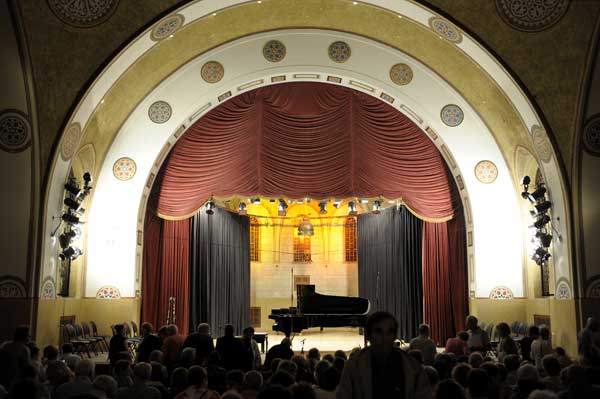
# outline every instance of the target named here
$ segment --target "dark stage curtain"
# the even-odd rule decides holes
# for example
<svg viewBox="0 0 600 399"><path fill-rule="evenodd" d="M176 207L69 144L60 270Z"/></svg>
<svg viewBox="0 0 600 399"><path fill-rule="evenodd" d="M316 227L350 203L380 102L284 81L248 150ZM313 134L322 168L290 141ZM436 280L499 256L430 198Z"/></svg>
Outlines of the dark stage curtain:
<svg viewBox="0 0 600 399"><path fill-rule="evenodd" d="M190 251L190 220L170 221L160 219L149 211L146 216L145 222L143 267L142 320L151 322L157 329L166 323L170 297L175 297L175 323L182 334L188 334L189 318L189 273Z"/></svg>
<svg viewBox="0 0 600 399"><path fill-rule="evenodd" d="M175 145L163 167L164 176L158 199L158 214L167 219L189 218L211 197L228 197L232 195L300 198L309 197L319 199L326 198L383 197L389 199L401 198L411 211L423 219L439 222L452 219L456 206L451 190L451 177L446 173L444 160L432 141L407 117L385 102L366 94L342 87L320 83L304 82L270 86L243 93L212 110L190 127Z"/></svg>
<svg viewBox="0 0 600 399"><path fill-rule="evenodd" d="M433 223L423 222L423 268L424 290L424 321L431 326L431 337L440 344L444 345L447 339L455 336L457 332L463 329L468 310L466 242L464 218L460 210L451 221L440 223Z"/></svg>
<svg viewBox="0 0 600 399"><path fill-rule="evenodd" d="M372 311L385 310L395 315L399 322L399 338L408 339L414 337L422 318L422 264L421 260L422 252L421 246L422 222L413 215L404 207L398 208L394 207L382 211L380 215L366 214L358 216L358 254L359 296L370 299Z"/></svg>
<svg viewBox="0 0 600 399"><path fill-rule="evenodd" d="M249 218L217 208L212 216L203 211L198 212L192 219L192 243L190 269L190 328L194 328L199 322L209 322L214 335L222 335L225 324L232 324L238 333L249 324L250 300L250 263Z"/></svg>

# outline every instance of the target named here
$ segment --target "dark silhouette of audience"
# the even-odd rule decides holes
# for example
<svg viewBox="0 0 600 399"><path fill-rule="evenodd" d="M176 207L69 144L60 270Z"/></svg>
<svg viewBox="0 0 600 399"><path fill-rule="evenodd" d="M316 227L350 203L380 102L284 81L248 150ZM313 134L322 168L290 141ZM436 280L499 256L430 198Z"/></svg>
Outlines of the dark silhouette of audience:
<svg viewBox="0 0 600 399"><path fill-rule="evenodd" d="M271 368L271 362L275 359L284 359L289 360L294 354L291 348L292 344L290 339L286 337L282 339L281 343L273 346L269 349L266 355L264 364L265 368Z"/></svg>
<svg viewBox="0 0 600 399"><path fill-rule="evenodd" d="M215 348L216 352L218 352L221 357L222 365L226 370L243 369L246 362L246 353L241 339L234 336L234 326L227 324L224 329L224 336L218 338Z"/></svg>
<svg viewBox="0 0 600 399"><path fill-rule="evenodd" d="M215 350L213 339L210 334L210 325L207 323L200 323L197 327L197 331L189 335L185 340L183 346L186 347L190 347L195 349L195 364L203 366L206 364L209 354Z"/></svg>

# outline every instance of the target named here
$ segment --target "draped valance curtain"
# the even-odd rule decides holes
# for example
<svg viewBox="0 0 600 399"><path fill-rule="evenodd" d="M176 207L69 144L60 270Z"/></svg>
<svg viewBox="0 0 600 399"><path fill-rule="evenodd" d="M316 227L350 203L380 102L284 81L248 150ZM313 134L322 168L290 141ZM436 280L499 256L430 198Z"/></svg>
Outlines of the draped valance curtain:
<svg viewBox="0 0 600 399"><path fill-rule="evenodd" d="M354 197L400 199L420 218L438 222L451 219L458 205L451 192L450 179L446 172L443 158L428 137L408 118L389 105L371 96L347 88L326 84L305 82L270 86L245 93L232 99L212 110L190 127L174 147L163 168L163 178L158 198L158 212L162 218L179 219L190 217L212 196L225 197L235 195L297 198L310 197L317 199Z"/></svg>

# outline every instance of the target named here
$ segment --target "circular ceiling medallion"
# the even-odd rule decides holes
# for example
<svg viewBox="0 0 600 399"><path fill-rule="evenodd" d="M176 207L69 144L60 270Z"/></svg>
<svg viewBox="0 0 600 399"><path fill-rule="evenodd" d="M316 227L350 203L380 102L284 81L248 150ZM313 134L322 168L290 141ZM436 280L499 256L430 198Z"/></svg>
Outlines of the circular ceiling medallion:
<svg viewBox="0 0 600 399"><path fill-rule="evenodd" d="M478 163L475 167L475 176L480 182L485 184L489 184L494 182L498 176L498 170L495 164L488 160L483 160Z"/></svg>
<svg viewBox="0 0 600 399"><path fill-rule="evenodd" d="M70 160L78 147L81 134L81 128L80 124L76 122L71 124L64 134L62 141L61 152L61 156L64 161Z"/></svg>
<svg viewBox="0 0 600 399"><path fill-rule="evenodd" d="M458 105L452 104L448 104L442 108L440 115L442 120L446 125L451 127L455 127L461 124L464 118L464 114L462 110Z"/></svg>
<svg viewBox="0 0 600 399"><path fill-rule="evenodd" d="M411 68L407 64L399 63L392 66L389 73L390 78L395 84L400 85L406 85L410 83L413 78L413 72Z"/></svg>
<svg viewBox="0 0 600 399"><path fill-rule="evenodd" d="M163 101L156 101L149 107L148 114L151 121L158 124L166 123L170 118L172 114L172 108L167 102Z"/></svg>
<svg viewBox="0 0 600 399"><path fill-rule="evenodd" d="M444 19L437 17L431 17L428 22L431 29L438 34L447 40L453 43L460 43L462 40L462 35L458 28Z"/></svg>
<svg viewBox="0 0 600 399"><path fill-rule="evenodd" d="M47 0L48 5L57 18L68 25L79 28L89 28L101 24L111 17L117 8L119 0Z"/></svg>
<svg viewBox="0 0 600 399"><path fill-rule="evenodd" d="M548 140L546 132L544 128L538 125L534 125L531 129L532 135L532 139L534 146L534 148L540 159L545 163L551 162L552 154L552 149Z"/></svg>
<svg viewBox="0 0 600 399"><path fill-rule="evenodd" d="M219 81L223 78L224 74L224 70L223 65L216 61L209 61L202 66L201 71L201 75L204 81L208 83L215 83Z"/></svg>
<svg viewBox="0 0 600 399"><path fill-rule="evenodd" d="M600 114L598 114L589 119L584 128L583 136L584 148L591 154L595 156L600 156Z"/></svg>
<svg viewBox="0 0 600 399"><path fill-rule="evenodd" d="M154 41L159 41L171 36L172 34L184 24L185 20L184 16L180 14L175 14L164 19L160 22L153 29L151 33L151 39Z"/></svg>
<svg viewBox="0 0 600 399"><path fill-rule="evenodd" d="M329 46L328 51L329 58L333 61L337 63L342 63L347 62L351 55L351 50L348 44L342 41L336 41Z"/></svg>
<svg viewBox="0 0 600 399"><path fill-rule="evenodd" d="M284 44L280 41L276 40L269 40L263 47L262 51L265 59L270 62L277 62L281 61L285 58L286 54L286 48Z"/></svg>
<svg viewBox="0 0 600 399"><path fill-rule="evenodd" d="M118 180L125 181L132 179L135 175L137 169L136 164L131 158L123 157L114 162L113 169L113 174Z"/></svg>
<svg viewBox="0 0 600 399"><path fill-rule="evenodd" d="M571 0L496 0L496 7L503 20L509 25L515 29L528 32L538 32L549 28L557 23L566 13Z"/></svg>
<svg viewBox="0 0 600 399"><path fill-rule="evenodd" d="M5 110L0 113L0 148L8 152L18 152L22 151L28 147L31 141L31 126L26 115L20 111L11 109Z"/></svg>

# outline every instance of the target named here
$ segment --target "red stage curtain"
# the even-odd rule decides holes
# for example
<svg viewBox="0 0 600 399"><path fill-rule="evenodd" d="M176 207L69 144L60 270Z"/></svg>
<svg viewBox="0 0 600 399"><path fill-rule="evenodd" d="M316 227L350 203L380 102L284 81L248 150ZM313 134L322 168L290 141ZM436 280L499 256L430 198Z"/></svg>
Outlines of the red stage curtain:
<svg viewBox="0 0 600 399"><path fill-rule="evenodd" d="M448 338L455 336L458 331L464 329L464 322L468 312L467 293L467 269L465 227L462 212L458 212L455 218L447 222L439 223L423 222L423 255L422 259L423 267L423 282L424 322L430 325L432 339L443 346Z"/></svg>
<svg viewBox="0 0 600 399"><path fill-rule="evenodd" d="M392 107L373 97L347 88L327 84L306 82L270 86L245 93L228 101L211 111L192 126L175 145L163 169L163 178L158 200L158 213L165 218L178 219L192 216L210 196L227 197L235 194L245 196L336 198L369 197L402 198L408 207L421 218L440 221L452 218L455 208L443 158L428 137L412 121Z"/></svg>
<svg viewBox="0 0 600 399"><path fill-rule="evenodd" d="M176 324L181 334L188 334L189 328L189 279L190 245L190 220L171 221L163 220L147 212L145 226L143 272L142 321L150 321L157 329L166 323L170 297L175 297Z"/></svg>

